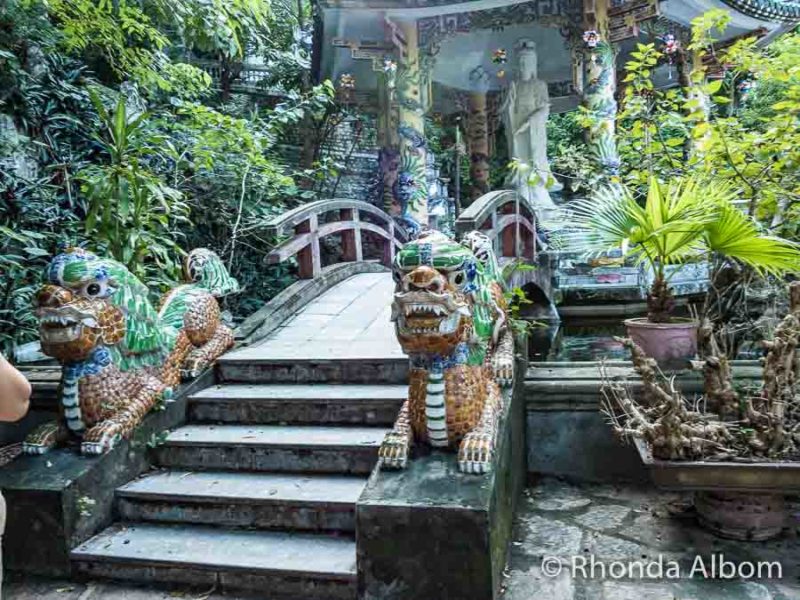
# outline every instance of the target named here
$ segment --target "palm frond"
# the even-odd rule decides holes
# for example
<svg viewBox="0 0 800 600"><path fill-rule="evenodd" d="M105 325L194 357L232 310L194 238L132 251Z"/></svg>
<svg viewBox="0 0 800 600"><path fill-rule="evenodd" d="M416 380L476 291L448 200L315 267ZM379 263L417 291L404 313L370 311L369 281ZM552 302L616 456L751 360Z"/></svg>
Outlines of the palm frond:
<svg viewBox="0 0 800 600"><path fill-rule="evenodd" d="M643 210L624 187L615 186L602 188L594 197L576 200L568 206L568 231L562 235L564 251L580 253L599 253L624 247L639 224Z"/></svg>
<svg viewBox="0 0 800 600"><path fill-rule="evenodd" d="M739 261L751 267L761 274L768 273L777 275L800 270L800 246L788 240L774 236L762 235L755 221L731 203L720 203L717 208L716 219L706 227L706 242L710 251Z"/></svg>

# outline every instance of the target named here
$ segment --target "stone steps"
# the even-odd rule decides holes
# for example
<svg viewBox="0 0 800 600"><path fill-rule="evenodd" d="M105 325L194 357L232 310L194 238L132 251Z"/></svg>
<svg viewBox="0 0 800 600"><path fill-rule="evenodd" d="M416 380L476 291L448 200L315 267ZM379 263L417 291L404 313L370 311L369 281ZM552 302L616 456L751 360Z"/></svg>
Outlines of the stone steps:
<svg viewBox="0 0 800 600"><path fill-rule="evenodd" d="M189 421L196 423L254 423L265 424L274 423L304 425L311 424L329 424L392 425L407 395L407 385L332 385L318 384L302 385L230 384L213 386L191 396L189 400Z"/></svg>
<svg viewBox="0 0 800 600"><path fill-rule="evenodd" d="M355 504L366 483L366 478L341 475L305 475L266 473L226 472L198 472L175 470L162 470L133 481L117 490L118 510L124 521L198 524L261 529L279 529L303 531L335 531L352 533L355 529Z"/></svg>
<svg viewBox="0 0 800 600"><path fill-rule="evenodd" d="M378 449L406 397L408 360L394 338L388 305L393 283L387 273L362 273L337 284L289 317L262 342L231 351L216 362L217 383L187 398L187 424L173 430L151 453L158 470L118 488L115 496L121 521L77 548L71 557L77 571L86 575L154 583L185 583L223 590L251 590L270 598L290 600L356 600L355 506L377 461Z"/></svg>
<svg viewBox="0 0 800 600"><path fill-rule="evenodd" d="M156 460L161 466L186 469L320 473L369 474L377 460L377 452L387 428L377 427L280 426L274 425L188 425L170 432L164 444L155 449Z"/></svg>
<svg viewBox="0 0 800 600"><path fill-rule="evenodd" d="M354 600L356 593L356 550L354 541L350 538L299 533L272 532L229 529L192 525L116 524L72 551L71 557L76 570L85 576L162 583L185 583L211 588L256 590L262 593L269 589L269 598L315 600Z"/></svg>

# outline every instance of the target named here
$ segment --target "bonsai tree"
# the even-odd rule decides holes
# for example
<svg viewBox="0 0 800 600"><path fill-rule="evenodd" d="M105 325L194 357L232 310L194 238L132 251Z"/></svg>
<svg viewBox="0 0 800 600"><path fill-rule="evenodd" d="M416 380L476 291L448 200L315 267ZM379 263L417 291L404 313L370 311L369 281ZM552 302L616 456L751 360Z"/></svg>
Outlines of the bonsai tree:
<svg viewBox="0 0 800 600"><path fill-rule="evenodd" d="M749 388L735 385L730 369L720 369L720 357L711 355L703 361L704 393L702 398L689 399L676 387L674 378L665 377L654 362L630 339L619 339L630 351L634 368L642 381L641 396L635 397L627 385L609 376L603 364L601 368L603 401L602 408L617 436L628 441L639 439L646 443L655 458L666 460L797 460L800 447L800 399L797 395L797 384L800 379L800 282L793 282L789 288L790 308L776 328L772 339L762 341L767 354L763 359L762 385Z"/></svg>
<svg viewBox="0 0 800 600"><path fill-rule="evenodd" d="M592 198L582 199L570 204L570 230L565 239L567 247L572 251L597 253L621 247L623 254L633 255L638 262L646 262L654 274L653 284L647 295L648 320L652 322L670 322L674 301L666 266L719 258L744 264L760 274L782 274L800 269L800 247L793 242L763 233L757 222L742 211L735 205L736 191L730 184L691 178L679 179L664 185L653 177L650 181L646 201L643 207L626 187L617 185L602 189Z"/></svg>

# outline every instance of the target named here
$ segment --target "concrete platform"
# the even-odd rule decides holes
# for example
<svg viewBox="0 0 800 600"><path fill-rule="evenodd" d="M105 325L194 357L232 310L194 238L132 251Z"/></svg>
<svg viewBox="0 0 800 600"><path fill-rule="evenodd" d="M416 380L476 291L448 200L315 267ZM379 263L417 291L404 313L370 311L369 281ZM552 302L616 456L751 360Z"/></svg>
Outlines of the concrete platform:
<svg viewBox="0 0 800 600"><path fill-rule="evenodd" d="M158 471L126 484L117 491L118 509L123 520L130 522L135 521L210 524L221 526L266 529L291 529L309 531L355 531L355 504L365 485L366 478L335 475L313 475L264 473Z"/></svg>
<svg viewBox="0 0 800 600"><path fill-rule="evenodd" d="M78 571L89 576L157 582L165 579L172 582L183 580L195 584L215 585L222 589L239 589L268 590L272 598L305 598L317 600L352 600L355 587L355 545L351 540L319 535L222 529L198 526L137 524L131 526L115 525L75 549L71 555Z"/></svg>
<svg viewBox="0 0 800 600"><path fill-rule="evenodd" d="M525 469L525 450L523 387L521 377L513 388L504 390L507 411L501 419L493 471L483 476L459 473L456 453L435 451L420 446L404 471L375 470L357 504L357 529L359 598L381 600L493 600L499 595L502 571L505 567L514 510L523 484ZM517 355L517 372L523 372L527 363L525 357ZM517 346L525 348L524 339Z"/></svg>

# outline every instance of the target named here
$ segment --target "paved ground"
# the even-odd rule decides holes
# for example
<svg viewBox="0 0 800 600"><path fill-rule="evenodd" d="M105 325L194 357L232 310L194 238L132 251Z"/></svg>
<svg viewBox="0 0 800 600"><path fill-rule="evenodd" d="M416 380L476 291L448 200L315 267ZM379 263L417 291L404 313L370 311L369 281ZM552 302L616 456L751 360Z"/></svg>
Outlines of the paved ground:
<svg viewBox="0 0 800 600"><path fill-rule="evenodd" d="M260 343L227 354L226 358L233 360L294 360L334 358L354 358L407 359L397 341L391 319L391 303L395 284L390 273L368 273L356 275L336 285L308 304Z"/></svg>
<svg viewBox="0 0 800 600"><path fill-rule="evenodd" d="M689 502L680 496L639 489L606 485L576 486L548 478L527 491L517 518L515 535L508 567L503 600L800 600L800 541L797 537L799 521L781 538L763 543L749 543L719 540L694 524ZM745 563L780 562L783 578L755 580L703 578L702 569L711 575L712 555L725 561L746 569ZM688 578L694 566L695 577ZM761 574L767 574L766 563ZM659 577L659 564L664 575Z"/></svg>
<svg viewBox="0 0 800 600"><path fill-rule="evenodd" d="M227 595L220 594L213 590L202 590L176 587L170 590L159 590L147 587L140 587L97 582L83 584L66 581L29 578L21 581L12 577L6 579L3 585L2 596L3 600L176 600L252 600L255 596ZM268 596L260 595L261 600L269 600Z"/></svg>
<svg viewBox="0 0 800 600"><path fill-rule="evenodd" d="M644 489L606 485L572 485L553 479L547 479L526 490L517 519L515 535L505 579L503 600L800 600L800 539L796 536L800 520L781 538L765 543L743 543L718 539L696 526L685 498ZM97 582L88 585L56 580L32 579L19 580L12 577L4 583L3 598L9 600L165 600L175 598L190 600L242 600L253 596L219 594L214 590L198 590L178 587L169 591ZM783 571L783 578L748 580L703 579L698 567L695 578L687 578L699 555L710 575L712 554L736 565L779 562ZM627 568L632 564L652 569L640 578L637 573L620 575L617 563ZM561 573L555 577L545 575L544 570L560 564ZM673 579L671 570L674 563L680 568L682 577ZM574 563L578 569L574 578L568 573ZM545 557L554 557L557 561L542 564ZM657 567L662 564L663 576L658 577ZM607 569L606 577L602 577L601 564ZM592 556L595 566L592 578Z"/></svg>

